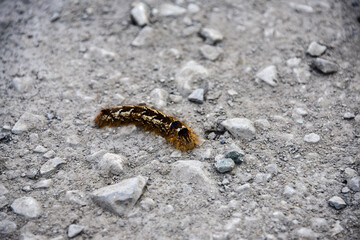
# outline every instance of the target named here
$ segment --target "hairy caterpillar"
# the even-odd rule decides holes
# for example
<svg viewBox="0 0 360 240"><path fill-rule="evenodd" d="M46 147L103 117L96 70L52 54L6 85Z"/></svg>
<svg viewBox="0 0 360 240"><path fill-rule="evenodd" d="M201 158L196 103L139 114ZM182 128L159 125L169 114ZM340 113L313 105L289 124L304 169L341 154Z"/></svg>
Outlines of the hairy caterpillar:
<svg viewBox="0 0 360 240"><path fill-rule="evenodd" d="M138 105L120 105L111 107L103 108L94 120L95 126L100 128L105 127L115 127L127 125L135 125L164 137L169 142L177 148L184 151L193 149L199 142L197 135L184 123L171 116L168 115L160 111L150 107Z"/></svg>

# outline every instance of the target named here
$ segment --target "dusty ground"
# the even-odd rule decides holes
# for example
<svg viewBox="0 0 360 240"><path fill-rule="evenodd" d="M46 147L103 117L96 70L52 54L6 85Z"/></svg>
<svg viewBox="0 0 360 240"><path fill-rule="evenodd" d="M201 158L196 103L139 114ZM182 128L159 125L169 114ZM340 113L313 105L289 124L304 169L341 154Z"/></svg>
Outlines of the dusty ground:
<svg viewBox="0 0 360 240"><path fill-rule="evenodd" d="M347 189L349 180L359 174L360 158L359 144L360 128L360 53L359 22L360 9L358 1L305 0L293 1L312 7L313 11L297 10L286 1L210 1L180 0L172 3L187 9L190 2L197 4L200 10L196 12L190 7L185 14L174 17L156 16L156 11L163 2L154 0L145 1L153 10L150 26L155 33L141 48L130 45L142 28L132 23L130 17L131 3L125 0L111 1L41 1L25 0L21 1L1 0L0 5L0 65L1 175L1 239L67 239L68 226L75 223L85 228L75 239L360 239L360 193ZM144 103L151 106L157 99L150 94L154 88L161 88L170 94L162 110L185 121L206 141L193 151L180 153L158 136L130 127L114 129L95 129L92 121L101 107L127 103L132 104ZM140 200L121 217L101 208L90 199L93 190L139 175L150 178ZM205 79L207 90L203 104L191 103L176 82L178 72L190 59L202 65L210 73ZM256 137L251 141L235 138L227 132L217 136L208 130L221 130L220 121L235 117L243 117L255 122L259 119L266 119L270 124L269 128L256 124ZM197 34L200 27L209 27L219 30L225 38L216 45L224 52L222 58L215 61L204 59L198 49L207 43ZM125 160L122 174L104 175L88 157L99 150L122 155ZM312 41L316 41L328 47L322 57L338 64L340 68L336 73L328 75L313 70L310 66L313 58L305 53ZM224 153L233 143L245 152L244 162L229 173L218 173L214 166L216 156ZM34 219L15 213L11 205L20 197L32 197L40 203L41 213ZM185 179L188 173L173 173L177 162L182 160L200 160L206 181L201 177ZM258 71L270 65L276 65L278 84L275 88L254 79ZM56 156L67 162L47 176L31 176L30 172L37 172L45 162ZM13 128L25 112L39 116L24 131L16 132ZM286 61L295 57L302 60L296 67L309 75L299 80ZM339 211L329 205L327 200L339 195L348 205ZM84 194L82 205L69 200L65 194L72 189ZM312 144L304 141L304 135L314 132L321 137L320 142ZM35 183L49 178L53 182L44 188L36 188ZM303 116L296 114L298 107L308 113ZM352 113L356 118L344 119L344 113ZM186 37L183 30L196 29Z"/></svg>

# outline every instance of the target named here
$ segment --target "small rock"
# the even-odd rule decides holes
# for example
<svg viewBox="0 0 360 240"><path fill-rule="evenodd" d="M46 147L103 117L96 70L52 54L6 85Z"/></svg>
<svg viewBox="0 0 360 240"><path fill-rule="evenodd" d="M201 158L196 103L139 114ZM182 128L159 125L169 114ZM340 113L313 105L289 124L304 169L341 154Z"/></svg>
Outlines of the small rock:
<svg viewBox="0 0 360 240"><path fill-rule="evenodd" d="M180 158L182 156L182 152L180 150L176 150L173 152L172 153L170 156L172 158Z"/></svg>
<svg viewBox="0 0 360 240"><path fill-rule="evenodd" d="M156 204L154 200L150 198L146 198L142 200L140 204L141 208L146 211L148 211L152 210L155 206L155 204Z"/></svg>
<svg viewBox="0 0 360 240"><path fill-rule="evenodd" d="M33 151L36 153L43 153L47 152L47 149L44 147L40 145L36 146L36 147Z"/></svg>
<svg viewBox="0 0 360 240"><path fill-rule="evenodd" d="M117 175L121 175L123 172L123 164L126 160L125 157L122 156L117 154L109 153L105 153L107 154L104 154L98 163L98 167L102 176L107 176L110 174Z"/></svg>
<svg viewBox="0 0 360 240"><path fill-rule="evenodd" d="M149 8L145 3L139 2L141 3L135 3L135 6L132 8L130 13L133 20L137 25L142 27L143 26L147 25L149 23L149 19L150 13Z"/></svg>
<svg viewBox="0 0 360 240"><path fill-rule="evenodd" d="M55 12L51 17L50 21L53 22L55 22L60 19L61 16L59 12Z"/></svg>
<svg viewBox="0 0 360 240"><path fill-rule="evenodd" d="M312 217L311 222L312 229L316 231L317 232L323 232L328 231L329 226L328 225L328 221L327 223L326 219L322 218L313 218Z"/></svg>
<svg viewBox="0 0 360 240"><path fill-rule="evenodd" d="M0 196L7 194L8 192L7 188L1 183L0 184Z"/></svg>
<svg viewBox="0 0 360 240"><path fill-rule="evenodd" d="M66 137L66 141L65 142L71 147L75 147L79 146L81 140L80 139L77 135L74 134Z"/></svg>
<svg viewBox="0 0 360 240"><path fill-rule="evenodd" d="M345 168L344 173L345 180L346 179L348 180L354 177L358 176L357 170L356 172L354 169L349 168Z"/></svg>
<svg viewBox="0 0 360 240"><path fill-rule="evenodd" d="M30 179L36 179L38 177L39 171L37 169L31 168L27 170L26 177L28 177Z"/></svg>
<svg viewBox="0 0 360 240"><path fill-rule="evenodd" d="M160 109L164 108L167 104L167 99L168 101L169 93L165 90L160 88L156 88L151 91L150 96L152 102L155 107Z"/></svg>
<svg viewBox="0 0 360 240"><path fill-rule="evenodd" d="M44 124L46 120L45 117L37 115L27 112L25 112L16 123L12 129L12 133L16 134L20 134L27 131L37 128L41 128Z"/></svg>
<svg viewBox="0 0 360 240"><path fill-rule="evenodd" d="M312 42L309 46L307 50L307 53L311 55L312 56L317 57L322 55L326 50L327 49L326 46L321 45L314 41L315 42Z"/></svg>
<svg viewBox="0 0 360 240"><path fill-rule="evenodd" d="M300 83L307 83L309 80L311 76L310 72L306 69L302 68L294 68L293 71L296 77L297 82Z"/></svg>
<svg viewBox="0 0 360 240"><path fill-rule="evenodd" d="M310 133L310 134L305 135L303 140L308 143L318 143L320 140L321 139L320 136L314 133Z"/></svg>
<svg viewBox="0 0 360 240"><path fill-rule="evenodd" d="M132 41L131 45L135 47L140 47L149 45L152 43L154 35L154 30L150 27L146 26L140 31L136 38Z"/></svg>
<svg viewBox="0 0 360 240"><path fill-rule="evenodd" d="M272 174L268 173L259 173L255 175L255 180L253 180L257 183L264 183L269 182L270 178L271 180Z"/></svg>
<svg viewBox="0 0 360 240"><path fill-rule="evenodd" d="M300 64L301 60L300 58L290 58L292 59L288 59L286 62L286 65L290 67L296 67Z"/></svg>
<svg viewBox="0 0 360 240"><path fill-rule="evenodd" d="M53 180L51 179L45 179L43 180L42 180L33 185L33 189L44 189L48 188L53 184Z"/></svg>
<svg viewBox="0 0 360 240"><path fill-rule="evenodd" d="M178 90L182 92L184 94L189 94L196 88L200 88L196 86L195 86L194 82L202 79L206 79L209 75L209 74L208 70L201 65L197 63L194 61L189 61L182 67L176 75L176 81Z"/></svg>
<svg viewBox="0 0 360 240"><path fill-rule="evenodd" d="M284 187L284 191L283 194L288 197L289 197L295 194L296 193L295 189L294 189L291 187L287 185Z"/></svg>
<svg viewBox="0 0 360 240"><path fill-rule="evenodd" d="M188 12L193 14L199 12L200 10L199 6L194 3L189 3L188 8L187 6Z"/></svg>
<svg viewBox="0 0 360 240"><path fill-rule="evenodd" d="M82 192L77 190L73 190L71 191L67 191L65 195L65 197L68 202L75 203L81 206L86 206L87 204L87 202L85 200L85 194Z"/></svg>
<svg viewBox="0 0 360 240"><path fill-rule="evenodd" d="M84 229L84 227L80 225L72 224L68 227L68 237L71 238L72 238L80 234Z"/></svg>
<svg viewBox="0 0 360 240"><path fill-rule="evenodd" d="M50 150L44 154L43 157L48 159L52 158L57 154L52 150Z"/></svg>
<svg viewBox="0 0 360 240"><path fill-rule="evenodd" d="M205 39L206 43L213 45L223 40L224 37L223 36L220 31L210 28L202 28L200 31L200 35Z"/></svg>
<svg viewBox="0 0 360 240"><path fill-rule="evenodd" d="M234 161L230 158L226 158L222 159L218 159L215 164L215 167L218 172L223 173L229 172L232 171L235 166L235 165Z"/></svg>
<svg viewBox="0 0 360 240"><path fill-rule="evenodd" d="M346 112L343 116L344 119L347 120L351 120L355 118L355 114L354 113Z"/></svg>
<svg viewBox="0 0 360 240"><path fill-rule="evenodd" d="M350 189L347 187L343 187L345 188L342 188L341 192L345 194L350 192Z"/></svg>
<svg viewBox="0 0 360 240"><path fill-rule="evenodd" d="M9 234L15 231L16 231L17 227L17 226L14 222L7 220L3 220L1 221L0 222L0 233L3 234Z"/></svg>
<svg viewBox="0 0 360 240"><path fill-rule="evenodd" d="M170 94L169 97L170 101L174 103L180 103L182 100L183 99L182 96L178 95Z"/></svg>
<svg viewBox="0 0 360 240"><path fill-rule="evenodd" d="M212 150L213 152L212 148L208 148L203 152L202 153L201 157L203 160L207 160L210 159L212 155Z"/></svg>
<svg viewBox="0 0 360 240"><path fill-rule="evenodd" d="M269 85L273 87L277 86L277 70L275 66L273 65L272 65L265 68L256 74L256 77L261 80L268 84Z"/></svg>
<svg viewBox="0 0 360 240"><path fill-rule="evenodd" d="M243 162L243 158L244 154L243 152L235 151L237 150L234 150L230 151L225 154L225 158L229 158L233 160L235 164L241 164Z"/></svg>
<svg viewBox="0 0 360 240"><path fill-rule="evenodd" d="M185 37L191 36L192 35L200 31L200 26L198 25L194 26L190 26L186 28L182 31L182 35Z"/></svg>
<svg viewBox="0 0 360 240"><path fill-rule="evenodd" d="M59 166L66 163L65 161L57 157L53 158L54 159L48 160L45 164L44 163L40 169L40 174L43 176L48 176L55 172Z"/></svg>
<svg viewBox="0 0 360 240"><path fill-rule="evenodd" d="M330 61L321 58L317 58L313 61L312 66L312 67L320 71L325 74L329 74L337 72L339 68L338 65Z"/></svg>
<svg viewBox="0 0 360 240"><path fill-rule="evenodd" d="M354 198L355 204L360 204L360 192L358 192L354 194Z"/></svg>
<svg viewBox="0 0 360 240"><path fill-rule="evenodd" d="M159 15L165 17L174 17L182 15L186 13L186 9L178 6L176 5L165 3L166 4L162 4L159 9Z"/></svg>
<svg viewBox="0 0 360 240"><path fill-rule="evenodd" d="M342 232L343 230L344 232L344 228L340 225L340 221L336 221L335 225L334 226L331 230L330 233L331 231L331 236L333 237Z"/></svg>
<svg viewBox="0 0 360 240"><path fill-rule="evenodd" d="M247 184L244 184L240 186L239 186L233 190L237 193L241 193L245 191L250 189L251 187L249 183L245 183Z"/></svg>
<svg viewBox="0 0 360 240"><path fill-rule="evenodd" d="M188 97L188 100L192 102L202 104L204 101L204 89L200 88L199 89L195 89Z"/></svg>
<svg viewBox="0 0 360 240"><path fill-rule="evenodd" d="M317 233L316 233L310 229L308 228L301 228L296 231L298 237L302 239L314 239L314 240L319 238L321 236Z"/></svg>
<svg viewBox="0 0 360 240"><path fill-rule="evenodd" d="M27 185L28 186L25 186L21 189L25 192L29 192L32 191L32 190L31 186Z"/></svg>
<svg viewBox="0 0 360 240"><path fill-rule="evenodd" d="M101 207L113 213L117 214L121 216L125 214L129 208L133 207L143 193L145 186L147 182L148 178L141 176L137 176L137 177L126 179L116 184L104 187L93 192L92 197L93 201Z"/></svg>
<svg viewBox="0 0 360 240"><path fill-rule="evenodd" d="M338 210L345 208L347 204L345 203L343 199L337 196L336 196L332 197L332 198L328 200L329 205L333 207Z"/></svg>
<svg viewBox="0 0 360 240"><path fill-rule="evenodd" d="M227 129L234 137L238 138L251 139L255 137L256 131L254 127L252 122L248 119L244 118L234 118L232 119L228 119L222 122L221 121L221 125Z"/></svg>
<svg viewBox="0 0 360 240"><path fill-rule="evenodd" d="M238 95L238 92L233 89L229 89L227 92L230 96L234 96Z"/></svg>
<svg viewBox="0 0 360 240"><path fill-rule="evenodd" d="M348 182L348 187L352 190L356 192L359 192L360 190L360 176L358 176L351 178Z"/></svg>
<svg viewBox="0 0 360 240"><path fill-rule="evenodd" d="M199 49L202 56L207 59L213 61L217 60L218 59L222 56L223 52L219 47L212 46L208 45L204 45Z"/></svg>
<svg viewBox="0 0 360 240"><path fill-rule="evenodd" d="M2 195L1 197L0 195L0 209L7 205L8 203L8 201L6 197Z"/></svg>
<svg viewBox="0 0 360 240"><path fill-rule="evenodd" d="M16 91L23 93L29 90L33 87L34 83L33 79L30 77L26 76L21 78L15 77L12 81L12 83Z"/></svg>
<svg viewBox="0 0 360 240"><path fill-rule="evenodd" d="M39 202L32 197L21 197L23 198L19 198L14 201L11 206L12 210L17 214L25 216L27 218L38 218L42 213L41 204L40 206Z"/></svg>
<svg viewBox="0 0 360 240"><path fill-rule="evenodd" d="M299 4L292 2L289 3L289 4L295 11L300 12L309 13L313 13L313 11L314 11L312 7L307 5Z"/></svg>
<svg viewBox="0 0 360 240"><path fill-rule="evenodd" d="M299 115L302 116L307 116L308 114L308 113L305 109L301 108L295 108L294 111L294 113Z"/></svg>
<svg viewBox="0 0 360 240"><path fill-rule="evenodd" d="M271 126L268 120L266 119L259 119L254 122L255 127L262 130L266 130L270 128Z"/></svg>

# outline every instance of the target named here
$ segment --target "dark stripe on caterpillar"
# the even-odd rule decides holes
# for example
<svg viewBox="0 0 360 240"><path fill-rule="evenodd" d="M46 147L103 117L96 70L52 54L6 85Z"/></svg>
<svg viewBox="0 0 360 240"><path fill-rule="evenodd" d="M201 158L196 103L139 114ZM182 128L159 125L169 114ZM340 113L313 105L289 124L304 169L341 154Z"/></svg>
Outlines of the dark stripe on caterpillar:
<svg viewBox="0 0 360 240"><path fill-rule="evenodd" d="M95 126L99 128L108 127L117 127L127 125L135 125L164 137L169 142L177 148L183 151L190 150L197 146L199 142L197 135L184 123L173 117L164 113L161 111L150 107L138 105L120 105L111 107L103 108L94 120Z"/></svg>

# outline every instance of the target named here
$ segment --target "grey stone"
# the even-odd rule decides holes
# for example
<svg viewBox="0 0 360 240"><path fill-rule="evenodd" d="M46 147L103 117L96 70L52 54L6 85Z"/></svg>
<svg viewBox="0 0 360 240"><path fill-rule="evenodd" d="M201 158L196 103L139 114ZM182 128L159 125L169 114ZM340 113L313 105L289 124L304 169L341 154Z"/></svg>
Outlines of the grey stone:
<svg viewBox="0 0 360 240"><path fill-rule="evenodd" d="M33 189L45 189L51 187L53 183L53 180L51 179L43 179L45 180L40 180L40 181L33 185Z"/></svg>
<svg viewBox="0 0 360 240"><path fill-rule="evenodd" d="M137 25L139 26L143 26L148 24L149 23L149 19L150 13L149 8L145 3L139 2L140 3L135 3L136 5L132 8L130 13L132 18Z"/></svg>
<svg viewBox="0 0 360 240"><path fill-rule="evenodd" d="M0 184L0 196L4 195L8 193L8 189L1 183Z"/></svg>
<svg viewBox="0 0 360 240"><path fill-rule="evenodd" d="M325 74L329 74L337 72L339 69L339 68L337 64L327 60L321 58L317 58L313 61L312 66L312 67L320 71Z"/></svg>
<svg viewBox="0 0 360 240"><path fill-rule="evenodd" d="M25 112L16 123L13 127L11 131L15 134L20 134L27 131L34 129L39 128L43 126L46 120L44 116L41 116L37 115L27 112Z"/></svg>
<svg viewBox="0 0 360 240"><path fill-rule="evenodd" d="M204 101L204 89L200 88L199 89L195 89L188 97L188 100L192 102L202 104Z"/></svg>
<svg viewBox="0 0 360 240"><path fill-rule="evenodd" d="M169 93L165 90L160 88L156 88L151 91L150 96L152 102L155 107L158 108L162 109L163 108L167 105L167 101L169 96Z"/></svg>
<svg viewBox="0 0 360 240"><path fill-rule="evenodd" d="M262 81L263 81L269 85L273 87L276 87L277 85L277 70L274 64L263 69L259 72L256 74L256 78Z"/></svg>
<svg viewBox="0 0 360 240"><path fill-rule="evenodd" d="M266 119L259 119L254 122L255 127L262 130L266 130L270 128L271 126L268 120Z"/></svg>
<svg viewBox="0 0 360 240"><path fill-rule="evenodd" d="M357 170L356 172L354 169L349 168L345 168L344 173L345 180L346 179L348 180L354 177L358 176Z"/></svg>
<svg viewBox="0 0 360 240"><path fill-rule="evenodd" d="M148 211L152 210L155 206L156 204L154 200L150 198L145 198L141 201L140 205L143 210Z"/></svg>
<svg viewBox="0 0 360 240"><path fill-rule="evenodd" d="M180 69L176 75L175 79L177 84L178 90L183 94L190 94L195 88L199 88L194 83L200 79L204 79L208 77L209 73L207 69L194 61L189 61Z"/></svg>
<svg viewBox="0 0 360 240"><path fill-rule="evenodd" d="M360 202L360 192L356 192L358 193L355 193L353 197L354 197L355 204L359 204Z"/></svg>
<svg viewBox="0 0 360 240"><path fill-rule="evenodd" d="M105 153L107 154L104 154L98 163L98 165L97 165L101 175L103 176L107 176L110 174L117 175L121 175L123 172L123 165L126 160L125 157L122 156L117 154L109 153Z"/></svg>
<svg viewBox="0 0 360 240"><path fill-rule="evenodd" d="M341 192L345 194L350 192L350 189L347 187L343 187L345 188L342 188Z"/></svg>
<svg viewBox="0 0 360 240"><path fill-rule="evenodd" d="M200 47L199 52L200 50L201 55L205 58L212 61L218 60L223 55L223 51L218 47L207 45L203 45L205 46Z"/></svg>
<svg viewBox="0 0 360 240"><path fill-rule="evenodd" d="M327 49L326 46L321 45L314 41L315 42L312 42L309 46L307 50L307 53L311 55L312 56L317 57L322 55L326 50Z"/></svg>
<svg viewBox="0 0 360 240"><path fill-rule="evenodd" d="M320 136L314 133L310 133L310 134L305 135L303 140L308 143L318 143L320 140L321 139Z"/></svg>
<svg viewBox="0 0 360 240"><path fill-rule="evenodd" d="M103 156L103 155L107 153L106 150L102 150L98 151L86 157L86 161L91 162L89 163L99 162L99 161Z"/></svg>
<svg viewBox="0 0 360 240"><path fill-rule="evenodd" d="M297 236L302 239L310 239L308 240L314 239L314 240L319 238L320 236L319 234L311 230L312 229L302 227L302 228L297 229L296 232Z"/></svg>
<svg viewBox="0 0 360 240"><path fill-rule="evenodd" d="M296 193L295 189L294 189L291 187L287 185L284 187L284 189L283 194L288 197L289 197L295 194Z"/></svg>
<svg viewBox="0 0 360 240"><path fill-rule="evenodd" d="M313 13L314 10L313 9L311 6L300 4L292 2L289 3L289 4L291 8L292 8L296 11L298 12L309 13Z"/></svg>
<svg viewBox="0 0 360 240"><path fill-rule="evenodd" d="M173 17L182 15L186 13L186 9L173 4L170 4L166 3L161 5L160 6L159 11L159 15L165 17Z"/></svg>
<svg viewBox="0 0 360 240"><path fill-rule="evenodd" d="M33 151L36 153L43 153L47 152L47 149L44 147L40 145L38 145L38 147L37 145Z"/></svg>
<svg viewBox="0 0 360 240"><path fill-rule="evenodd" d="M235 164L241 164L243 161L244 154L243 152L235 151L237 150L232 150L230 151L225 154L225 158L229 158L233 160Z"/></svg>
<svg viewBox="0 0 360 240"><path fill-rule="evenodd" d="M259 173L255 175L255 177L254 181L257 183L264 183L269 182L270 178L271 180L272 174L268 173Z"/></svg>
<svg viewBox="0 0 360 240"><path fill-rule="evenodd" d="M311 76L310 72L306 69L302 68L294 68L293 71L295 75L296 79L298 83L307 83L309 80Z"/></svg>
<svg viewBox="0 0 360 240"><path fill-rule="evenodd" d="M223 36L220 31L216 30L217 29L207 28L202 28L200 31L200 35L204 38L205 38L206 43L210 44L212 45L217 43L223 40L224 37Z"/></svg>
<svg viewBox="0 0 360 240"><path fill-rule="evenodd" d="M77 204L81 206L86 206L87 204L87 202L85 198L86 197L84 193L80 191L76 190L70 190L72 191L67 191L65 195L66 200L69 202Z"/></svg>
<svg viewBox="0 0 360 240"><path fill-rule="evenodd" d="M31 187L32 186L27 185L22 188L22 190L26 192L29 192L33 190Z"/></svg>
<svg viewBox="0 0 360 240"><path fill-rule="evenodd" d="M190 26L184 29L183 28L182 35L185 37L187 37L192 35L198 32L199 32L201 27L198 25L194 25L196 26Z"/></svg>
<svg viewBox="0 0 360 240"><path fill-rule="evenodd" d="M312 218L311 221L311 226L314 231L319 232L323 232L328 231L329 227L329 225L327 221L325 220L327 219L321 218Z"/></svg>
<svg viewBox="0 0 360 240"><path fill-rule="evenodd" d="M235 118L231 119L228 119L222 122L221 121L221 125L227 129L234 137L239 138L247 139L251 139L255 137L256 131L254 127L252 122L248 119L244 118Z"/></svg>
<svg viewBox="0 0 360 240"><path fill-rule="evenodd" d="M340 225L340 221L336 221L335 225L334 226L330 231L332 237L333 237L342 232L343 230L344 232L344 228Z"/></svg>
<svg viewBox="0 0 360 240"><path fill-rule="evenodd" d="M59 12L55 12L51 17L50 21L53 22L55 22L60 19L61 16Z"/></svg>
<svg viewBox="0 0 360 240"><path fill-rule="evenodd" d="M297 57L289 59L286 61L286 65L289 67L296 67L301 63L301 59L299 58L295 58Z"/></svg>
<svg viewBox="0 0 360 240"><path fill-rule="evenodd" d="M40 175L44 176L48 176L55 172L61 165L66 163L65 161L57 157L54 158L49 160L45 163L44 163L40 169Z"/></svg>
<svg viewBox="0 0 360 240"><path fill-rule="evenodd" d="M12 83L15 89L19 92L25 92L29 90L33 87L34 82L32 78L28 76L27 76L19 78L17 77L15 77L12 81Z"/></svg>
<svg viewBox="0 0 360 240"><path fill-rule="evenodd" d="M215 164L215 167L218 172L223 173L229 172L232 171L235 166L235 165L234 161L230 158L225 158L221 159L218 159Z"/></svg>
<svg viewBox="0 0 360 240"><path fill-rule="evenodd" d="M17 214L25 216L27 218L37 218L42 214L42 210L41 206L37 200L32 197L21 197L23 198L19 198L14 201L11 206L12 210Z"/></svg>
<svg viewBox="0 0 360 240"><path fill-rule="evenodd" d="M249 183L246 183L242 185L235 188L234 191L237 193L242 193L250 189L251 187Z"/></svg>
<svg viewBox="0 0 360 240"><path fill-rule="evenodd" d="M134 206L142 194L145 188L148 178L141 176L137 176L137 177L126 179L116 184L104 187L93 192L92 197L93 201L101 207L107 210L120 216L124 215L130 208Z"/></svg>
<svg viewBox="0 0 360 240"><path fill-rule="evenodd" d="M56 153L52 150L50 150L46 152L43 156L45 158L49 159L55 157Z"/></svg>
<svg viewBox="0 0 360 240"><path fill-rule="evenodd" d="M152 44L154 36L154 31L151 27L147 26L140 31L136 38L132 41L131 45L135 47L138 47L147 46L151 44Z"/></svg>
<svg viewBox="0 0 360 240"><path fill-rule="evenodd" d="M200 7L194 3L189 3L188 7L187 5L188 12L193 14L198 12L200 11Z"/></svg>
<svg viewBox="0 0 360 240"><path fill-rule="evenodd" d="M6 197L2 195L0 197L0 209L7 205L8 203L8 201Z"/></svg>
<svg viewBox="0 0 360 240"><path fill-rule="evenodd" d="M69 224L68 231L68 237L71 238L72 238L80 234L84 229L84 227L80 225L72 224L70 226Z"/></svg>
<svg viewBox="0 0 360 240"><path fill-rule="evenodd" d="M329 205L333 207L338 210L345 208L347 204L345 202L343 199L337 196L336 196L332 197L332 198L328 200Z"/></svg>
<svg viewBox="0 0 360 240"><path fill-rule="evenodd" d="M0 222L0 233L3 234L9 234L15 231L16 231L17 227L17 226L14 222L7 220L3 220L1 221Z"/></svg>
<svg viewBox="0 0 360 240"><path fill-rule="evenodd" d="M346 112L343 116L344 119L346 120L350 120L355 118L355 114L350 112Z"/></svg>
<svg viewBox="0 0 360 240"><path fill-rule="evenodd" d="M356 192L359 192L360 190L360 176L358 176L351 178L348 182L348 187L352 190Z"/></svg>
<svg viewBox="0 0 360 240"><path fill-rule="evenodd" d="M301 116L307 116L308 114L308 113L305 109L301 108L295 108L294 110L294 114L295 113Z"/></svg>
<svg viewBox="0 0 360 240"><path fill-rule="evenodd" d="M265 167L266 171L274 176L275 175L278 173L278 169L276 164L270 164Z"/></svg>
<svg viewBox="0 0 360 240"><path fill-rule="evenodd" d="M74 147L79 146L81 141L79 137L76 135L74 134L66 137L66 142L70 147Z"/></svg>
<svg viewBox="0 0 360 240"><path fill-rule="evenodd" d="M31 168L27 170L26 177L28 177L30 179L36 179L38 177L39 171L37 169Z"/></svg>

